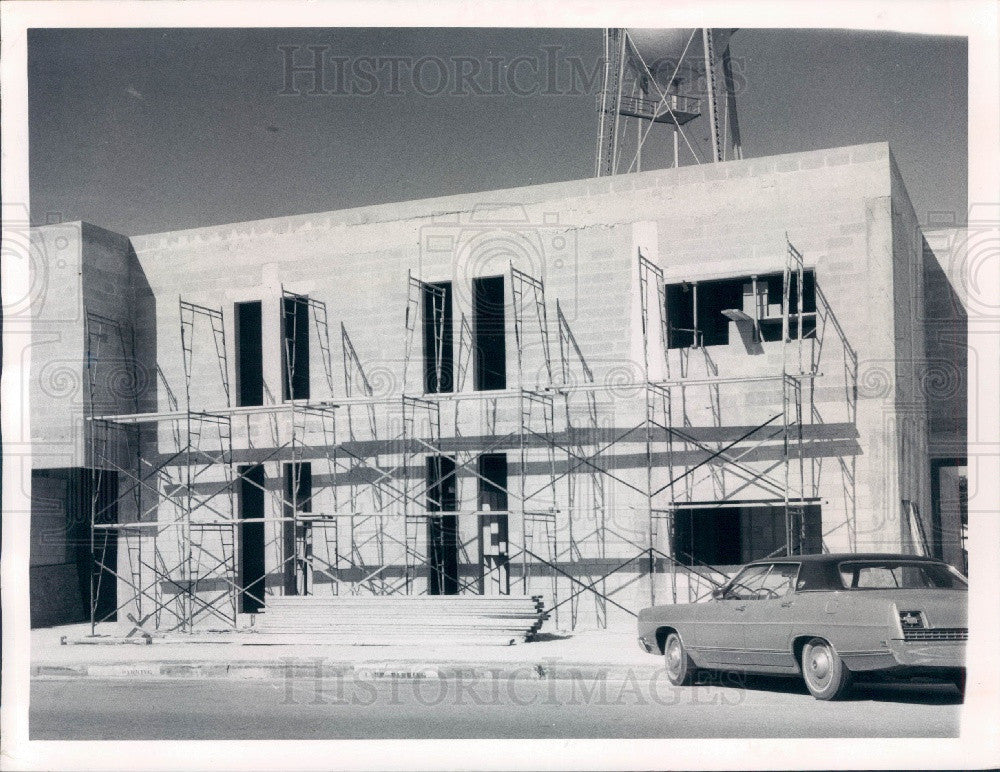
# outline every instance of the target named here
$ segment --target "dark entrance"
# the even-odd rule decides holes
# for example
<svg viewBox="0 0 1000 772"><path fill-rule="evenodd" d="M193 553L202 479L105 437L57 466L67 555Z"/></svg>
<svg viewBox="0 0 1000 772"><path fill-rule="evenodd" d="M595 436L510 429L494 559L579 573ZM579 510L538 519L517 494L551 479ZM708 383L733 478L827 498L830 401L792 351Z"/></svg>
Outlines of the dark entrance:
<svg viewBox="0 0 1000 772"><path fill-rule="evenodd" d="M430 567L428 593L432 595L453 595L459 593L458 568L458 519L456 515L433 515L428 518L428 545ZM427 508L430 513L455 511L457 504L457 490L454 459L443 456L432 456L427 458Z"/></svg>
<svg viewBox="0 0 1000 772"><path fill-rule="evenodd" d="M940 458L931 460L931 494L932 498L931 545L934 556L952 564L964 573L968 572L967 536L968 522L968 471L966 458Z"/></svg>
<svg viewBox="0 0 1000 772"><path fill-rule="evenodd" d="M309 595L312 590L312 534L311 523L307 520L292 520L293 513L300 515L311 513L312 483L311 464L307 462L286 463L284 467L285 489L283 533L284 553L284 595Z"/></svg>
<svg viewBox="0 0 1000 772"><path fill-rule="evenodd" d="M239 469L241 477L238 491L240 526L239 556L240 560L240 581L242 589L240 596L240 612L245 613L257 613L264 605L265 583L266 570L265 565L264 494L265 477L263 466L244 466Z"/></svg>
<svg viewBox="0 0 1000 772"><path fill-rule="evenodd" d="M93 619L98 622L117 620L117 578L114 573L118 571L118 533L112 529L95 528L93 535L94 551L90 552L89 545L82 545L80 561L90 568L91 601L93 605ZM118 476L116 471L81 469L80 473L82 498L80 512L87 518L92 512L94 525L109 525L118 523Z"/></svg>
<svg viewBox="0 0 1000 772"><path fill-rule="evenodd" d="M509 594L508 517L507 474L507 461L505 453L485 454L479 457L479 497L478 508L485 513L479 516L479 531L480 575L479 590L482 595Z"/></svg>

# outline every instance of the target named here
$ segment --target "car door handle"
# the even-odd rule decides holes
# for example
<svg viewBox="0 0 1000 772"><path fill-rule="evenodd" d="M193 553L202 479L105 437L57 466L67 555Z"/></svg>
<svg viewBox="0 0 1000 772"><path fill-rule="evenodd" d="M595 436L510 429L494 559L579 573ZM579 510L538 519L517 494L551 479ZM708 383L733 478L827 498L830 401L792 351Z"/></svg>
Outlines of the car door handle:
<svg viewBox="0 0 1000 772"><path fill-rule="evenodd" d="M741 605L743 606L734 607L734 610L739 611L743 611L746 609L746 605Z"/></svg>
<svg viewBox="0 0 1000 772"><path fill-rule="evenodd" d="M782 608L787 608L792 606L793 605L793 601L785 601L780 604Z"/></svg>

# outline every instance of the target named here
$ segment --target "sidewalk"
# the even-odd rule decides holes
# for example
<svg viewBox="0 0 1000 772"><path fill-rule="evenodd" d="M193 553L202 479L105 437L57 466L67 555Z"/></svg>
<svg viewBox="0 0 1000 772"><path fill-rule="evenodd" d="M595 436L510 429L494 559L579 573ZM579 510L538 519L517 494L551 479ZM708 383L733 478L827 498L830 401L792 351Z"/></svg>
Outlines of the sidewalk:
<svg viewBox="0 0 1000 772"><path fill-rule="evenodd" d="M580 632L549 632L537 641L510 646L477 646L444 642L377 645L286 643L270 645L242 645L237 637L226 642L206 643L204 634L191 642L154 640L152 644L61 644L61 639L81 641L91 634L88 623L32 630L31 675L36 678L211 678L266 679L352 674L362 678L538 678L646 677L662 668L662 659L641 651L632 625ZM97 634L122 636L123 629L114 624L99 625Z"/></svg>

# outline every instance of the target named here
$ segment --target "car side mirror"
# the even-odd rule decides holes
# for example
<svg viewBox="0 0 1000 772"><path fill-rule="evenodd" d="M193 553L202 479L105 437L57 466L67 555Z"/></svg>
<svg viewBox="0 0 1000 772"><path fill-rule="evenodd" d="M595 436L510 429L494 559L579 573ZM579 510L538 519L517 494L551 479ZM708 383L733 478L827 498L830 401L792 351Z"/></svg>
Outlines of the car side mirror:
<svg viewBox="0 0 1000 772"><path fill-rule="evenodd" d="M715 587L711 593L711 597L716 600L722 600L725 596L725 587Z"/></svg>

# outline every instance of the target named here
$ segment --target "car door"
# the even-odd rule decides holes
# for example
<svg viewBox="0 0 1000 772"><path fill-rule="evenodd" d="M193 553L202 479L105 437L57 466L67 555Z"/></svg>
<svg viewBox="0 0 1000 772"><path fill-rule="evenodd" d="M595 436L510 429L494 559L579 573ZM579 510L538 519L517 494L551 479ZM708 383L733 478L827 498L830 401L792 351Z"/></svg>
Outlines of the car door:
<svg viewBox="0 0 1000 772"><path fill-rule="evenodd" d="M773 668L795 667L790 641L796 611L795 585L799 570L799 564L791 562L774 562L756 590L756 598L748 602L744 615L745 659L743 664Z"/></svg>
<svg viewBox="0 0 1000 772"><path fill-rule="evenodd" d="M746 640L745 632L746 612L767 572L769 566L752 565L745 568L725 586L720 597L705 604L697 621L696 646L704 661L716 665L731 665L740 664L744 661Z"/></svg>

